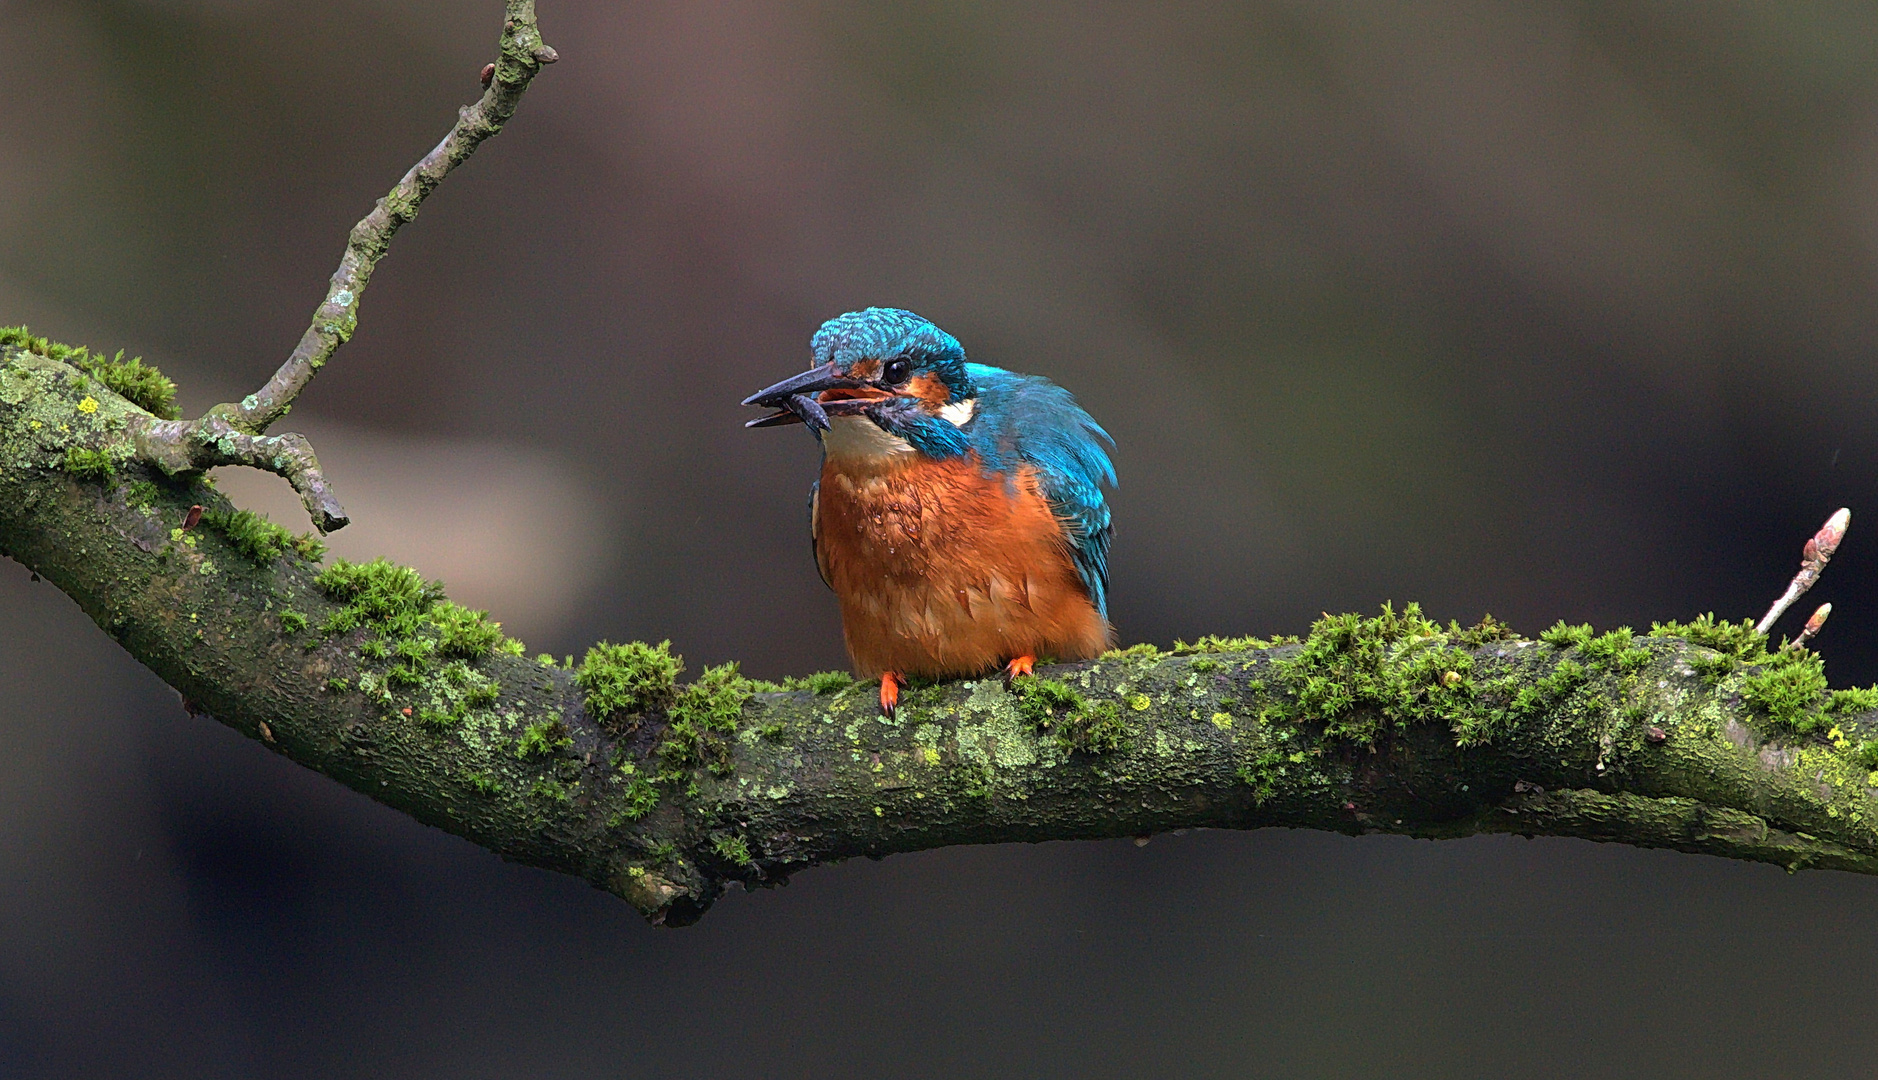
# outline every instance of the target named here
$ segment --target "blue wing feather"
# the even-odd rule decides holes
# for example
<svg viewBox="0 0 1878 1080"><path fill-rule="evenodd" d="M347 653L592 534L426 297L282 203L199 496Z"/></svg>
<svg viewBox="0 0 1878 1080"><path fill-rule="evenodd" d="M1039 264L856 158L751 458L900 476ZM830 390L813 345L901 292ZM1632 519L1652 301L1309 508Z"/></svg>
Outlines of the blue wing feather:
<svg viewBox="0 0 1878 1080"><path fill-rule="evenodd" d="M1116 475L1103 443L1113 446L1113 440L1074 400L1070 394L1045 378L1019 374L974 362L965 367L977 391L977 410L964 431L989 472L1009 474L1026 463L1037 471L1046 499L1061 523L1077 570L1098 610L1106 618L1106 597L1109 581L1107 561L1112 533L1111 515L1102 487L1117 485Z"/></svg>

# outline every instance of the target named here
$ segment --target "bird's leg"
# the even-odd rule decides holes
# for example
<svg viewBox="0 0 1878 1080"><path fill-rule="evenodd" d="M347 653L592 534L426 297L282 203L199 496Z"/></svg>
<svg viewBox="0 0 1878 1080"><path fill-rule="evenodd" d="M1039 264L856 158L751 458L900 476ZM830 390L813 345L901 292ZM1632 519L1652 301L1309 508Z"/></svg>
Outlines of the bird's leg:
<svg viewBox="0 0 1878 1080"><path fill-rule="evenodd" d="M899 701L900 691L906 681L896 673L888 671L882 673L879 694L879 707L883 716L893 718Z"/></svg>
<svg viewBox="0 0 1878 1080"><path fill-rule="evenodd" d="M1017 677L1034 674L1033 668L1036 661L1036 657L1029 655L1023 655L1012 658L1004 668L1004 682L1008 690Z"/></svg>

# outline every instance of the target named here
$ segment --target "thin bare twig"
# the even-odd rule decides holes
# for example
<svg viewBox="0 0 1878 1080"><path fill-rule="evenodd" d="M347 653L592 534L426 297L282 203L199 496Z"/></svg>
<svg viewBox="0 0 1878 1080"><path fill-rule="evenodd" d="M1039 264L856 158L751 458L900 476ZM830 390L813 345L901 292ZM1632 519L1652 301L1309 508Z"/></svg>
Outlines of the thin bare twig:
<svg viewBox="0 0 1878 1080"><path fill-rule="evenodd" d="M555 51L542 42L535 20L534 0L509 0L495 69L480 100L459 110L459 119L443 140L405 174L395 187L351 231L342 261L330 280L328 292L295 350L260 391L227 408L229 421L239 429L259 435L282 417L298 394L356 328L358 305L378 260L382 258L399 228L415 218L422 201L455 167L467 159L484 140L498 133L514 112L526 88L540 68L559 59Z"/></svg>
<svg viewBox="0 0 1878 1080"><path fill-rule="evenodd" d="M483 141L496 134L513 114L524 91L540 68L559 59L554 50L543 43L536 25L534 0L508 0L497 62L482 69L483 96L460 110L458 120L442 141L418 162L351 232L340 265L330 280L328 292L297 347L262 389L236 403L219 404L195 421L146 420L134 434L139 456L173 475L224 465L246 465L284 476L299 494L315 526L323 533L343 527L349 521L327 482L309 443L300 435L265 436L267 428L284 416L301 390L356 329L358 303L376 265L400 227L414 218L424 198Z"/></svg>
<svg viewBox="0 0 1878 1080"><path fill-rule="evenodd" d="M1802 565L1781 597L1777 599L1757 625L1757 633L1766 634L1783 613L1818 580L1825 566L1843 539L1849 525L1851 511L1842 507L1832 515L1825 524L1803 547ZM1824 618L1816 614L1822 624Z"/></svg>

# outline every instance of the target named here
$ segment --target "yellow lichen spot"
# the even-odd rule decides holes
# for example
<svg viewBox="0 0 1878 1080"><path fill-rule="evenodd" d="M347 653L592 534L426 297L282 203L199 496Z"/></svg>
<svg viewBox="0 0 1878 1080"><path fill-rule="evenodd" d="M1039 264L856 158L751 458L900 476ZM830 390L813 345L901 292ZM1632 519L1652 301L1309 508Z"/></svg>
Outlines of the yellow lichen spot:
<svg viewBox="0 0 1878 1080"><path fill-rule="evenodd" d="M927 747L923 749L923 757L928 765L938 765L942 759L940 753L937 748Z"/></svg>
<svg viewBox="0 0 1878 1080"><path fill-rule="evenodd" d="M1151 699L1145 694L1136 693L1128 696L1126 700L1131 709L1139 712L1148 710L1151 706Z"/></svg>
<svg viewBox="0 0 1878 1080"><path fill-rule="evenodd" d="M884 817L884 808L880 806L874 806L873 811L877 817Z"/></svg>
<svg viewBox="0 0 1878 1080"><path fill-rule="evenodd" d="M96 412L99 407L99 402L94 398L88 395L79 402L76 407L79 412L85 414L91 414Z"/></svg>
<svg viewBox="0 0 1878 1080"><path fill-rule="evenodd" d="M1232 729L1234 723L1233 719L1229 714L1222 712L1214 712L1210 719L1212 724L1223 731Z"/></svg>
<svg viewBox="0 0 1878 1080"><path fill-rule="evenodd" d="M1843 749L1849 745L1850 741L1844 734L1838 725L1836 725L1831 728L1827 734L1834 747L1838 749Z"/></svg>
<svg viewBox="0 0 1878 1080"><path fill-rule="evenodd" d="M629 877L636 879L643 879L646 875L646 870L640 866L630 866L627 871Z"/></svg>

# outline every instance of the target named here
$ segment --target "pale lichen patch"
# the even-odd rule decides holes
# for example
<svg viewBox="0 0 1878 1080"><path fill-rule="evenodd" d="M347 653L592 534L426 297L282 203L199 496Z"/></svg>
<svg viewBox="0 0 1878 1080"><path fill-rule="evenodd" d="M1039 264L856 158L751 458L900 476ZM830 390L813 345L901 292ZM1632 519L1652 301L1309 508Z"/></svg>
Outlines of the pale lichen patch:
<svg viewBox="0 0 1878 1080"><path fill-rule="evenodd" d="M1060 755L1046 751L1040 753L1039 741L1033 728L1018 715L1014 701L997 680L984 680L977 685L961 709L956 734L959 756L968 763L1003 768L1015 768L1043 764L1047 767L1056 763Z"/></svg>

